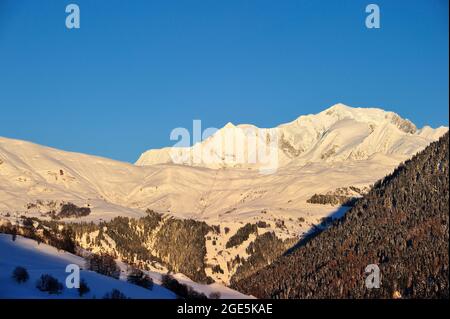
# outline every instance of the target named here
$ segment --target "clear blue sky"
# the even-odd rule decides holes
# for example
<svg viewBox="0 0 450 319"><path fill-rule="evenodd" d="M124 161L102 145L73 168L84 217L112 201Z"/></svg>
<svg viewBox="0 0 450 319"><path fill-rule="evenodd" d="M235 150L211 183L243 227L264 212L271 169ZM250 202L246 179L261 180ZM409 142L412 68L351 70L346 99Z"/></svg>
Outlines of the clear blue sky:
<svg viewBox="0 0 450 319"><path fill-rule="evenodd" d="M163 1L81 0L0 0L0 136L23 139L62 149L87 153L133 162L146 149L172 145L168 135L174 127L192 127L192 119L201 119L206 127L220 127L230 121L236 124L251 123L264 127L271 127L294 119L303 114L316 113L338 102L354 106L377 106L394 111L421 126L429 124L433 126L448 125L449 83L448 62L448 0L398 0L394 1L324 0L215 0ZM381 30L365 29L365 5L376 2L381 7ZM65 29L65 6L71 2L79 4L81 11L81 30Z"/></svg>

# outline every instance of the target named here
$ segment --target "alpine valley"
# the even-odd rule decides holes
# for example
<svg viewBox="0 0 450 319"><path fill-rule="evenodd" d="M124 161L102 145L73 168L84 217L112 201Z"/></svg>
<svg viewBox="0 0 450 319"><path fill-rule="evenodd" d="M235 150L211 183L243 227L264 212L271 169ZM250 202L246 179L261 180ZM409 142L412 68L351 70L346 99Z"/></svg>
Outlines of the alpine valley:
<svg viewBox="0 0 450 319"><path fill-rule="evenodd" d="M134 164L82 154L67 152L9 138L0 138L0 232L17 231L19 235L39 239L51 245L68 235L79 251L110 255L122 263L139 268L156 277L169 272L198 291L208 294L218 292L222 298L242 298L246 296L227 287L241 288L243 281L270 264L300 242L327 228L344 215L362 197L369 193L375 183L444 135L449 128L418 127L395 113L376 108L354 108L339 103L318 114L301 116L293 121L268 130L276 132L276 142L260 134L256 137L277 155L277 168L269 174L262 173L260 163L237 163L238 152L249 155L252 151L245 140L252 125L235 125L230 123L200 143L187 148L168 148L144 152ZM173 163L173 152L194 152L201 147L212 151L218 160L211 163ZM241 147L227 148L221 147L230 137ZM265 294L256 289L242 289L246 293Z"/></svg>

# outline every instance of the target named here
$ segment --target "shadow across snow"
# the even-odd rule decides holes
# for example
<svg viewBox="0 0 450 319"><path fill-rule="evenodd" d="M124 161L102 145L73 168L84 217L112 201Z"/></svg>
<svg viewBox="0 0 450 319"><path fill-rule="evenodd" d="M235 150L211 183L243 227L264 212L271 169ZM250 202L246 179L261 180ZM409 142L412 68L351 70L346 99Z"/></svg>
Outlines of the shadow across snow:
<svg viewBox="0 0 450 319"><path fill-rule="evenodd" d="M344 205L339 207L330 214L322 219L321 223L317 225L313 225L299 241L293 246L284 253L283 256L289 255L297 249L307 244L311 240L330 227L336 222L345 216L345 214L353 207Z"/></svg>

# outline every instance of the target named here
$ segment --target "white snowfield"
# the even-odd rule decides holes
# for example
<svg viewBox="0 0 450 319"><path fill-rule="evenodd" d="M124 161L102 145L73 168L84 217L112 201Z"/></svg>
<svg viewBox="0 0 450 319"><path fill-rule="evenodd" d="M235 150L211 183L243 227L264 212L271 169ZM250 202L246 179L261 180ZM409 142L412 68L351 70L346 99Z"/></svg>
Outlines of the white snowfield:
<svg viewBox="0 0 450 319"><path fill-rule="evenodd" d="M72 264L78 265L81 269L85 267L85 260L82 258L63 251L59 251L55 248L41 243L39 246L36 241L17 236L16 241L12 241L12 235L0 234L0 299L80 299L79 294L77 289L68 289L65 284L66 279L69 274L65 272L67 266ZM172 292L156 284L154 286L152 290L145 289L122 280L118 280L89 271L81 270L80 277L86 281L91 291L84 295L81 299L90 299L94 298L101 299L115 288L124 293L128 298L137 299L174 299L177 297ZM36 283L42 274L48 274L56 278L64 287L61 294L58 295L42 292L36 288ZM25 283L18 283L12 279L13 270L18 266L26 268L29 275L29 280Z"/></svg>
<svg viewBox="0 0 450 319"><path fill-rule="evenodd" d="M429 127L418 130L414 124L394 113L375 108L354 108L341 104L337 104L316 115L301 116L295 121L269 129L260 129L252 125L235 125L229 123L215 134L190 148L166 148L159 150L151 150L142 154L135 164L140 166L170 163L177 163L174 159L178 159L175 155L185 152L194 156L197 149L204 148L206 156L211 153L215 155L211 158L207 158L204 163L197 160L185 161L195 166L217 168L233 168L239 167L256 168L265 163L252 163L248 160L255 158L251 156L263 143L268 154L271 148L276 148L279 167L284 167L290 164L299 165L304 165L310 162L336 162L352 160L365 160L376 154L411 156L430 142L443 134L448 129L443 127L435 130ZM252 132L257 132L256 141L245 139ZM271 140L270 132L276 132L277 141ZM210 159L216 160L211 164ZM244 157L239 157L241 152Z"/></svg>
<svg viewBox="0 0 450 319"><path fill-rule="evenodd" d="M351 186L362 188L369 186L392 171L403 161L408 159L447 132L447 127L417 129L415 125L394 113L374 108L354 108L338 104L318 114L302 116L292 122L268 131L276 131L277 143L273 143L273 135L257 135L258 146L263 142L272 153L276 148L277 168L272 174L260 174L261 163L235 163L243 153L245 158L254 151L247 142L247 132L251 125L228 125L194 148L205 148L220 162L206 163L192 161L182 165L171 163L171 149L154 150L144 153L135 165L83 154L66 152L22 141L0 138L0 215L14 217L22 215L42 217L41 215L58 208L61 202L71 202L79 206L90 206L91 215L73 221L91 221L108 220L117 216L142 217L146 208L180 218L190 218L229 228L230 232L207 242L207 258L209 263L221 266L225 274L206 273L218 281L228 283L231 274L227 269L227 263L238 254L245 257L249 241L237 248L225 249L226 241L247 222L266 221L270 226L263 231L273 231L282 239L298 237L306 233L325 216L342 214L345 210L329 205L308 204L307 200L314 194L323 194ZM285 222L285 227L277 227L278 220ZM181 153L192 152L188 149L181 149Z"/></svg>

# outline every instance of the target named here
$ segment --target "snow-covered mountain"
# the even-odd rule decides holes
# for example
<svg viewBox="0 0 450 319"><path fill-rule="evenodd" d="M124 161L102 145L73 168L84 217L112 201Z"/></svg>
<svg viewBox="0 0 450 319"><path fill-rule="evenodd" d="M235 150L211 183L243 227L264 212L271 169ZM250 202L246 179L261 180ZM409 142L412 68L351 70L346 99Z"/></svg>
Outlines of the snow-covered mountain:
<svg viewBox="0 0 450 319"><path fill-rule="evenodd" d="M81 218L64 218L68 221L107 221L118 216L137 218L145 216L145 210L149 209L177 218L189 218L220 226L228 231L206 237L206 262L211 268L205 272L215 280L227 283L236 270L235 257L245 258L249 256L247 249L256 237L251 235L237 246L226 246L230 239L247 223L266 222L265 227L258 229L258 236L272 232L283 240L295 238L306 234L326 216L342 214L347 209L336 206L315 204L311 197L316 194L337 198L359 196L372 184L389 173L402 162L421 150L444 134L449 128L442 127L435 129L428 127L417 129L415 125L394 113L378 109L354 108L338 104L316 115L307 115L273 129L262 130L250 125L228 125L192 148L154 150L144 153L135 165L93 156L62 151L19 140L0 138L0 217L14 219L22 215L48 218L66 202L90 209L90 214ZM196 161L199 154L207 155L209 162ZM186 159L181 165L172 163L173 154L178 159ZM261 168L270 168L270 174L261 174ZM212 272L213 266L220 266L223 272ZM261 147L269 157L259 157ZM256 158L256 162L244 160Z"/></svg>
<svg viewBox="0 0 450 319"><path fill-rule="evenodd" d="M57 150L18 140L0 138L0 211L39 213L50 210L55 203L73 202L80 206L89 206L93 212L87 219L107 219L119 215L138 217L142 215L142 210L148 208L181 216L207 220L211 219L237 221L237 215L258 212L262 210L296 212L302 207L309 196L347 186L367 186L383 176L403 161L424 148L447 131L445 127L434 129L427 127L419 130L410 122L393 113L377 109L353 108L338 104L316 115L301 116L296 121L276 127L278 139L272 146L277 148L279 164L274 174L264 175L250 167L230 169L230 165L219 165L222 169L210 169L201 165L175 165L170 163L170 150L166 149L147 152L133 165L103 158ZM244 131L249 125L234 126L230 124L203 142L201 146L213 151L219 150L224 136L231 136L235 141L244 136ZM237 157L236 153L230 152L227 157Z"/></svg>
<svg viewBox="0 0 450 319"><path fill-rule="evenodd" d="M256 150L263 148L269 153L272 148L277 153L273 156L280 168L290 164L301 165L312 162L337 162L351 160L366 160L375 154L411 156L444 133L448 129L443 127L436 129L428 127L418 130L414 124L394 113L375 108L354 108L341 104L337 104L318 114L301 116L295 121L270 129L260 129L252 125L240 125L236 126L230 123L205 140L189 148L167 148L159 150L151 150L142 154L135 164L140 166L167 163L189 164L196 166L216 168L221 167L258 167L265 164L248 160ZM194 154L201 154L204 149L215 155L202 161L194 160ZM256 136L256 140L250 140L250 136ZM240 159L239 153L245 155ZM269 137L276 137L275 141Z"/></svg>

